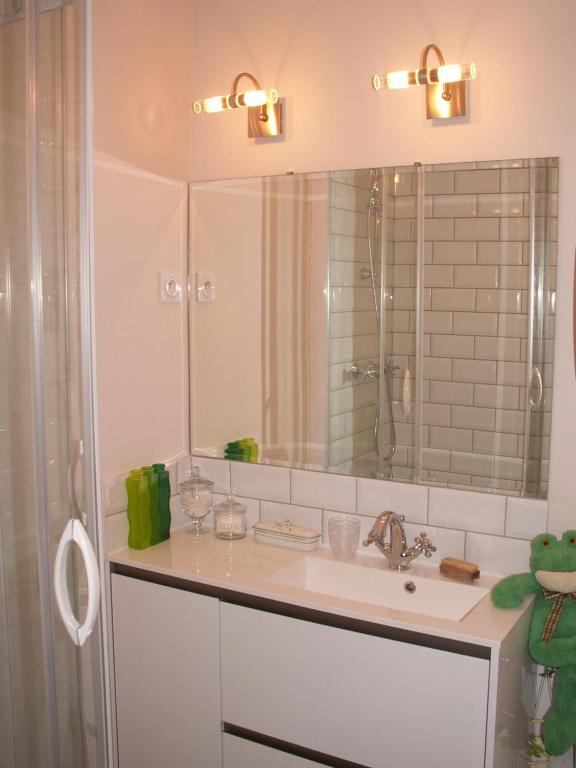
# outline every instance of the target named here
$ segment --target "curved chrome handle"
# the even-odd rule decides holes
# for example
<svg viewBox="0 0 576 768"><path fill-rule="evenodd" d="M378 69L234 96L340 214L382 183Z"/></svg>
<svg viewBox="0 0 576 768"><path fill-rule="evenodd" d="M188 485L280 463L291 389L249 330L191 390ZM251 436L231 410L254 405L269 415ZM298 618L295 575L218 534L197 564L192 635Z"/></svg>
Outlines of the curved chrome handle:
<svg viewBox="0 0 576 768"><path fill-rule="evenodd" d="M89 538L82 524L78 520L72 519L67 523L57 548L54 569L54 585L56 600L61 617L65 627L73 641L77 646L82 646L92 631L97 618L100 595L100 586L99 571L96 556ZM88 590L88 603L85 622L81 625L74 615L70 600L67 579L67 561L68 551L73 541L77 544L81 552L86 570Z"/></svg>
<svg viewBox="0 0 576 768"><path fill-rule="evenodd" d="M532 377L531 388L533 385L532 383L535 378L536 382L538 394L536 400L530 395L529 403L532 408L535 409L539 407L542 401L543 393L543 383L541 374L539 368L535 365L532 370Z"/></svg>

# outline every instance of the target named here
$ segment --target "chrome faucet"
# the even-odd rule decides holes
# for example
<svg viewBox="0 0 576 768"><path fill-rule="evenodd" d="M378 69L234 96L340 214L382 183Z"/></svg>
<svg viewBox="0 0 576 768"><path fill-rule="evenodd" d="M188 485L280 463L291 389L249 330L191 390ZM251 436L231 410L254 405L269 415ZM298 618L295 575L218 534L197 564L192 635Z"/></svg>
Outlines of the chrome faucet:
<svg viewBox="0 0 576 768"><path fill-rule="evenodd" d="M363 543L364 547L374 543L385 556L389 567L393 570L407 570L412 560L422 554L429 558L436 549L431 542L426 534L422 533L415 538L415 542L411 547L407 546L406 536L403 524L404 516L391 511L385 511L379 515L366 539ZM390 539L386 542L385 535L388 527L390 531Z"/></svg>

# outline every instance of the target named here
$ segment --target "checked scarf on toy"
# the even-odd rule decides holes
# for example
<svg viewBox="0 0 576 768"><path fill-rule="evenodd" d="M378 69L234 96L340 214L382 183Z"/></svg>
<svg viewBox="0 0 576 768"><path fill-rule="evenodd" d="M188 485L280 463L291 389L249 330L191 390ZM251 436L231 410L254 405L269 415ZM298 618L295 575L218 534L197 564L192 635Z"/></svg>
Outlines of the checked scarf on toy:
<svg viewBox="0 0 576 768"><path fill-rule="evenodd" d="M543 589L543 593L544 599L549 600L554 599L555 601L548 615L542 634L541 638L544 642L548 642L554 634L556 628L562 611L568 599L569 598L576 602L576 592L566 593Z"/></svg>

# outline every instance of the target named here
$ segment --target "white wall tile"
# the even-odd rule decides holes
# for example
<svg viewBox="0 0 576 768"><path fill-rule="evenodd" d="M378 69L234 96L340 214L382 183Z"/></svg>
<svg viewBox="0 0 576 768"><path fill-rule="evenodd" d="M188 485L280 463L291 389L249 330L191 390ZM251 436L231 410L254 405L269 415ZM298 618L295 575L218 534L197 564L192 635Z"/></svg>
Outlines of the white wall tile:
<svg viewBox="0 0 576 768"><path fill-rule="evenodd" d="M287 520L292 520L298 525L315 530L322 533L322 510L316 508L296 506L292 504L288 504L266 501L261 501L260 506L260 520L265 521L275 521L279 522Z"/></svg>
<svg viewBox="0 0 576 768"><path fill-rule="evenodd" d="M460 171L455 174L455 193L491 193L500 191L500 170L472 170L470 171Z"/></svg>
<svg viewBox="0 0 576 768"><path fill-rule="evenodd" d="M102 478L100 483L101 491L101 502L103 509L104 515L114 515L127 509L126 474Z"/></svg>
<svg viewBox="0 0 576 768"><path fill-rule="evenodd" d="M451 456L450 469L454 472L459 473L463 473L488 477L492 477L493 473L494 459L493 455L452 451Z"/></svg>
<svg viewBox="0 0 576 768"><path fill-rule="evenodd" d="M499 432L475 430L473 438L473 450L476 452L490 454L492 457L496 455L501 456L518 456L518 435Z"/></svg>
<svg viewBox="0 0 576 768"><path fill-rule="evenodd" d="M474 429L494 429L495 421L495 409L453 405L451 408L452 426Z"/></svg>
<svg viewBox="0 0 576 768"><path fill-rule="evenodd" d="M430 218L426 218L424 224L424 239L429 242L450 240L454 239L455 220L451 218L438 219ZM459 239L466 239L464 238L456 238Z"/></svg>
<svg viewBox="0 0 576 768"><path fill-rule="evenodd" d="M482 572L504 576L529 571L529 558L530 554L529 543L521 540L473 533L466 533L466 540L465 559L479 564Z"/></svg>
<svg viewBox="0 0 576 768"><path fill-rule="evenodd" d="M522 265L522 242L479 242L477 245L477 264L514 265Z"/></svg>
<svg viewBox="0 0 576 768"><path fill-rule="evenodd" d="M474 385L467 383L431 381L430 386L429 400L435 403L439 403L463 405L472 405L474 400Z"/></svg>
<svg viewBox="0 0 576 768"><path fill-rule="evenodd" d="M451 418L450 405L430 403L422 403L422 419L424 424L438 426L450 426Z"/></svg>
<svg viewBox="0 0 576 768"><path fill-rule="evenodd" d="M454 220L454 239L465 241L496 241L500 239L500 222L505 221L497 218L459 218ZM510 239L518 239L516 238L507 238Z"/></svg>
<svg viewBox="0 0 576 768"><path fill-rule="evenodd" d="M452 318L453 316L451 312L426 311L423 318L424 330L425 333L452 333Z"/></svg>
<svg viewBox="0 0 576 768"><path fill-rule="evenodd" d="M441 427L431 426L429 432L429 445L432 447L454 450L472 451L472 430L446 427Z"/></svg>
<svg viewBox="0 0 576 768"><path fill-rule="evenodd" d="M454 287L459 288L498 288L498 267L490 265L458 265L454 267Z"/></svg>
<svg viewBox="0 0 576 768"><path fill-rule="evenodd" d="M476 339L475 346L475 357L478 359L484 359L504 361L520 361L520 339L516 338L496 337L490 338L486 337Z"/></svg>
<svg viewBox="0 0 576 768"><path fill-rule="evenodd" d="M423 357L423 375L425 379L444 380L450 380L452 377L452 361L448 358L443 358Z"/></svg>
<svg viewBox="0 0 576 768"><path fill-rule="evenodd" d="M547 530L547 510L548 506L546 500L540 500L509 497L507 500L506 523L506 527L505 531L507 536L525 539L531 539L535 536Z"/></svg>
<svg viewBox="0 0 576 768"><path fill-rule="evenodd" d="M436 357L469 358L474 358L474 337L466 335L442 334L433 334L431 338L431 356Z"/></svg>
<svg viewBox="0 0 576 768"><path fill-rule="evenodd" d="M431 293L432 297L432 304L431 308L434 310L447 311L473 311L475 308L475 290L471 289L439 288L433 288Z"/></svg>
<svg viewBox="0 0 576 768"><path fill-rule="evenodd" d="M477 195L471 194L457 195L452 194L448 195L434 195L433 200L433 217L470 217L478 215Z"/></svg>
<svg viewBox="0 0 576 768"><path fill-rule="evenodd" d="M359 514L372 516L376 516L384 511L391 510L399 514L405 515L407 521L425 523L427 519L428 487L423 486L385 481L362 479L358 479L358 495L357 510Z"/></svg>
<svg viewBox="0 0 576 768"><path fill-rule="evenodd" d="M437 241L432 244L432 260L434 264L446 264L450 265L463 264L474 264L476 261L476 250L477 246L476 242L447 242ZM520 252L520 265L522 262L522 255Z"/></svg>
<svg viewBox="0 0 576 768"><path fill-rule="evenodd" d="M498 316L496 313L454 312L452 316L453 320L453 332L459 334L493 336L497 336L497 328Z"/></svg>
<svg viewBox="0 0 576 768"><path fill-rule="evenodd" d="M192 456L192 464L199 467L201 476L214 482L214 492L224 493L225 494L230 492L230 462L225 460L205 458L197 456ZM186 479L183 475L180 480Z"/></svg>
<svg viewBox="0 0 576 768"><path fill-rule="evenodd" d="M452 366L452 379L455 381L492 384L496 384L497 364L493 361L467 360L454 360Z"/></svg>
<svg viewBox="0 0 576 768"><path fill-rule="evenodd" d="M501 184L500 191L506 193L528 192L530 188L530 171L527 167L520 169L507 169L501 171Z"/></svg>
<svg viewBox="0 0 576 768"><path fill-rule="evenodd" d="M106 554L115 550L127 547L128 539L128 533L129 527L126 512L111 514L105 520L105 544Z"/></svg>
<svg viewBox="0 0 576 768"><path fill-rule="evenodd" d="M476 297L476 310L479 311L513 313L520 313L522 310L522 291L518 290L502 290L478 289Z"/></svg>
<svg viewBox="0 0 576 768"><path fill-rule="evenodd" d="M426 173L424 176L425 191L427 195L432 194L437 194L452 195L454 192L454 171L432 171Z"/></svg>
<svg viewBox="0 0 576 768"><path fill-rule="evenodd" d="M469 531L497 534L503 534L505 526L505 515L506 497L474 492L458 491L451 489L431 488L429 494L429 524Z"/></svg>
<svg viewBox="0 0 576 768"><path fill-rule="evenodd" d="M450 460L451 452L447 450L436 449L432 448L422 448L422 465L425 469L447 471L450 469Z"/></svg>
<svg viewBox="0 0 576 768"><path fill-rule="evenodd" d="M522 216L524 211L524 197L522 193L511 193L507 194L487 194L478 196L478 216L488 217L491 216Z"/></svg>
<svg viewBox="0 0 576 768"><path fill-rule="evenodd" d="M424 285L428 287L453 287L453 267L450 265L438 265L430 264L424 266Z"/></svg>
<svg viewBox="0 0 576 768"><path fill-rule="evenodd" d="M316 472L300 470L291 470L291 482L292 488L290 501L294 504L351 513L356 512L356 479L352 477Z"/></svg>
<svg viewBox="0 0 576 768"><path fill-rule="evenodd" d="M230 462L231 490L234 495L278 501L290 501L290 470L286 468L257 465L240 462Z"/></svg>

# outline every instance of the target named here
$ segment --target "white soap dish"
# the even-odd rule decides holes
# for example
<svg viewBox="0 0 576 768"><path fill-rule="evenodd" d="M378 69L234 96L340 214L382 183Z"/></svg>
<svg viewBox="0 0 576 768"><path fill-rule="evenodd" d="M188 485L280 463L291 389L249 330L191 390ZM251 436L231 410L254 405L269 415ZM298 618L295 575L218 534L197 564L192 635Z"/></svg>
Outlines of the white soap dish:
<svg viewBox="0 0 576 768"><path fill-rule="evenodd" d="M258 542L308 551L315 550L318 546L321 534L313 529L306 528L296 525L290 520L280 522L268 521L262 521L254 524L255 538Z"/></svg>

